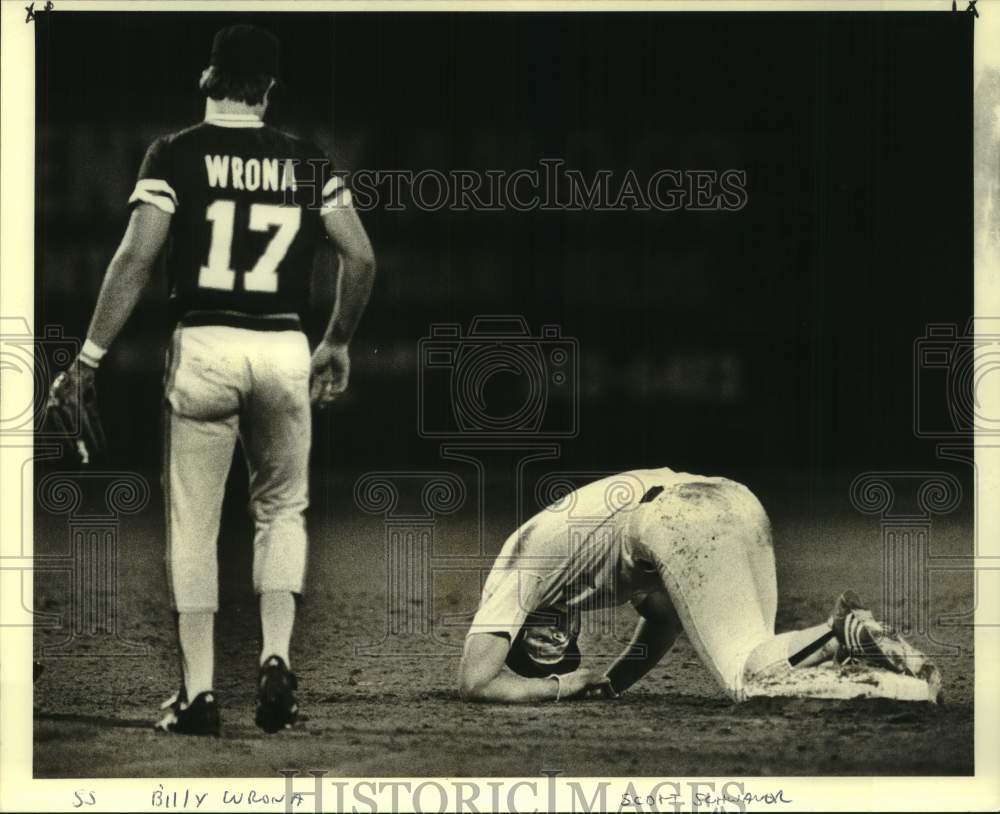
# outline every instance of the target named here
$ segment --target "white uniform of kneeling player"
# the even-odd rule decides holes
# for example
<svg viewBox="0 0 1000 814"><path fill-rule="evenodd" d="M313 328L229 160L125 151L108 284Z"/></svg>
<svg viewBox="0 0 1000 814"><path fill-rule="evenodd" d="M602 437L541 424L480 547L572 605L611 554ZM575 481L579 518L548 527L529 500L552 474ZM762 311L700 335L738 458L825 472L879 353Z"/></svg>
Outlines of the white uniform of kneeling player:
<svg viewBox="0 0 1000 814"><path fill-rule="evenodd" d="M698 476L665 469L633 471L597 481L570 493L528 521L506 541L485 584L481 603L468 633L459 673L459 689L465 700L523 702L599 695L612 698L625 691L660 661L682 629L721 688L737 702L759 694L841 698L874 696L937 701L940 685L937 669L902 638L875 620L851 591L841 595L828 621L802 630L774 634L777 592L770 524L762 505L745 486L723 478ZM640 617L631 643L605 673L579 668L581 656L577 643L581 612L631 602Z"/></svg>

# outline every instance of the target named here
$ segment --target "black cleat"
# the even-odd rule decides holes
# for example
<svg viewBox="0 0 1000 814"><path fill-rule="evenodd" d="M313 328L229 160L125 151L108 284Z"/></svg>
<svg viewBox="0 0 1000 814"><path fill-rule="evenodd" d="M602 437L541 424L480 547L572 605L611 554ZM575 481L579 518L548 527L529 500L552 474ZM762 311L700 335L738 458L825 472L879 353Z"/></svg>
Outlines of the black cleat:
<svg viewBox="0 0 1000 814"><path fill-rule="evenodd" d="M160 708L168 710L162 719L154 725L155 729L167 733L206 736L219 736L221 724L218 705L213 691L200 692L190 704L186 701L186 691L182 688L179 692L162 704Z"/></svg>
<svg viewBox="0 0 1000 814"><path fill-rule="evenodd" d="M297 688L297 677L290 671L281 657L271 655L260 668L259 677L259 689L255 720L258 727L269 733L275 733L292 726L297 719L299 708L294 692Z"/></svg>

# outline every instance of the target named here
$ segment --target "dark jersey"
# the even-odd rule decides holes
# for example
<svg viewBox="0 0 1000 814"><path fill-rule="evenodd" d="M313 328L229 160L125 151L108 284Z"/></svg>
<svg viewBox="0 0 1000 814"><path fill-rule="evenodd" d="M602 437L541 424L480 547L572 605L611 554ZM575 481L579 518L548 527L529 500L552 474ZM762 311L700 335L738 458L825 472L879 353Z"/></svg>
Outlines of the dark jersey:
<svg viewBox="0 0 1000 814"><path fill-rule="evenodd" d="M349 195L320 150L309 143L268 127L249 116L217 116L190 128L155 140L146 154L129 204L149 203L172 214L171 241L167 262L175 320L197 311L202 316L225 311L252 314L301 313L307 305L313 253L317 241L324 235L320 215Z"/></svg>

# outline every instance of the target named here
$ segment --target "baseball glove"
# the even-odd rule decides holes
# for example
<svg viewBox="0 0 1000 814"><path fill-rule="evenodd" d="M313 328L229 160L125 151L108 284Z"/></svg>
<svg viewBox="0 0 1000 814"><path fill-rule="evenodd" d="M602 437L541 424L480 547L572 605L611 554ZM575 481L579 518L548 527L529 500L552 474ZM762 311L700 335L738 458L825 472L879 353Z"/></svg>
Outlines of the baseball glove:
<svg viewBox="0 0 1000 814"><path fill-rule="evenodd" d="M69 368L58 375L51 385L46 405L44 419L46 431L58 435L82 465L90 464L105 451L105 438L98 411L94 369L76 359Z"/></svg>

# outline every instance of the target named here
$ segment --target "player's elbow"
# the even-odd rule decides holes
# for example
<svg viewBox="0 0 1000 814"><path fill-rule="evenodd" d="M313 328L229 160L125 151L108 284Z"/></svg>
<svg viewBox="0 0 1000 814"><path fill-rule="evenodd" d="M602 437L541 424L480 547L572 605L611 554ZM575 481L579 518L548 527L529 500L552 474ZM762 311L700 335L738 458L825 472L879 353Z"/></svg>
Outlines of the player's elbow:
<svg viewBox="0 0 1000 814"><path fill-rule="evenodd" d="M373 277L376 270L376 261L373 249L370 244L366 244L355 252L353 259L362 274L367 277Z"/></svg>
<svg viewBox="0 0 1000 814"><path fill-rule="evenodd" d="M459 695L462 701L469 703L479 703L493 700L487 691L488 683L476 683L460 682L459 689Z"/></svg>
<svg viewBox="0 0 1000 814"><path fill-rule="evenodd" d="M152 263L152 257L140 247L132 245L123 245L119 249L114 258L115 264L125 270L138 270L149 267Z"/></svg>
<svg viewBox="0 0 1000 814"><path fill-rule="evenodd" d="M467 637L458 672L458 689L461 698L466 701L497 701L503 693L500 679L509 647L506 637L500 635L484 634L475 634Z"/></svg>
<svg viewBox="0 0 1000 814"><path fill-rule="evenodd" d="M466 680L460 679L458 689L460 699L465 702L472 702L481 700L477 692L477 688L475 684Z"/></svg>
<svg viewBox="0 0 1000 814"><path fill-rule="evenodd" d="M460 669L458 680L458 690L461 700L468 702L473 701L480 700L480 685L471 677L467 671Z"/></svg>
<svg viewBox="0 0 1000 814"><path fill-rule="evenodd" d="M340 247L340 252L342 259L363 274L374 274L376 263L373 247L367 235L359 234L356 238L342 243Z"/></svg>
<svg viewBox="0 0 1000 814"><path fill-rule="evenodd" d="M458 688L459 695L462 700L468 702L474 702L486 700L486 689L489 684L489 677L483 676L469 664L467 660L463 659L459 667Z"/></svg>

